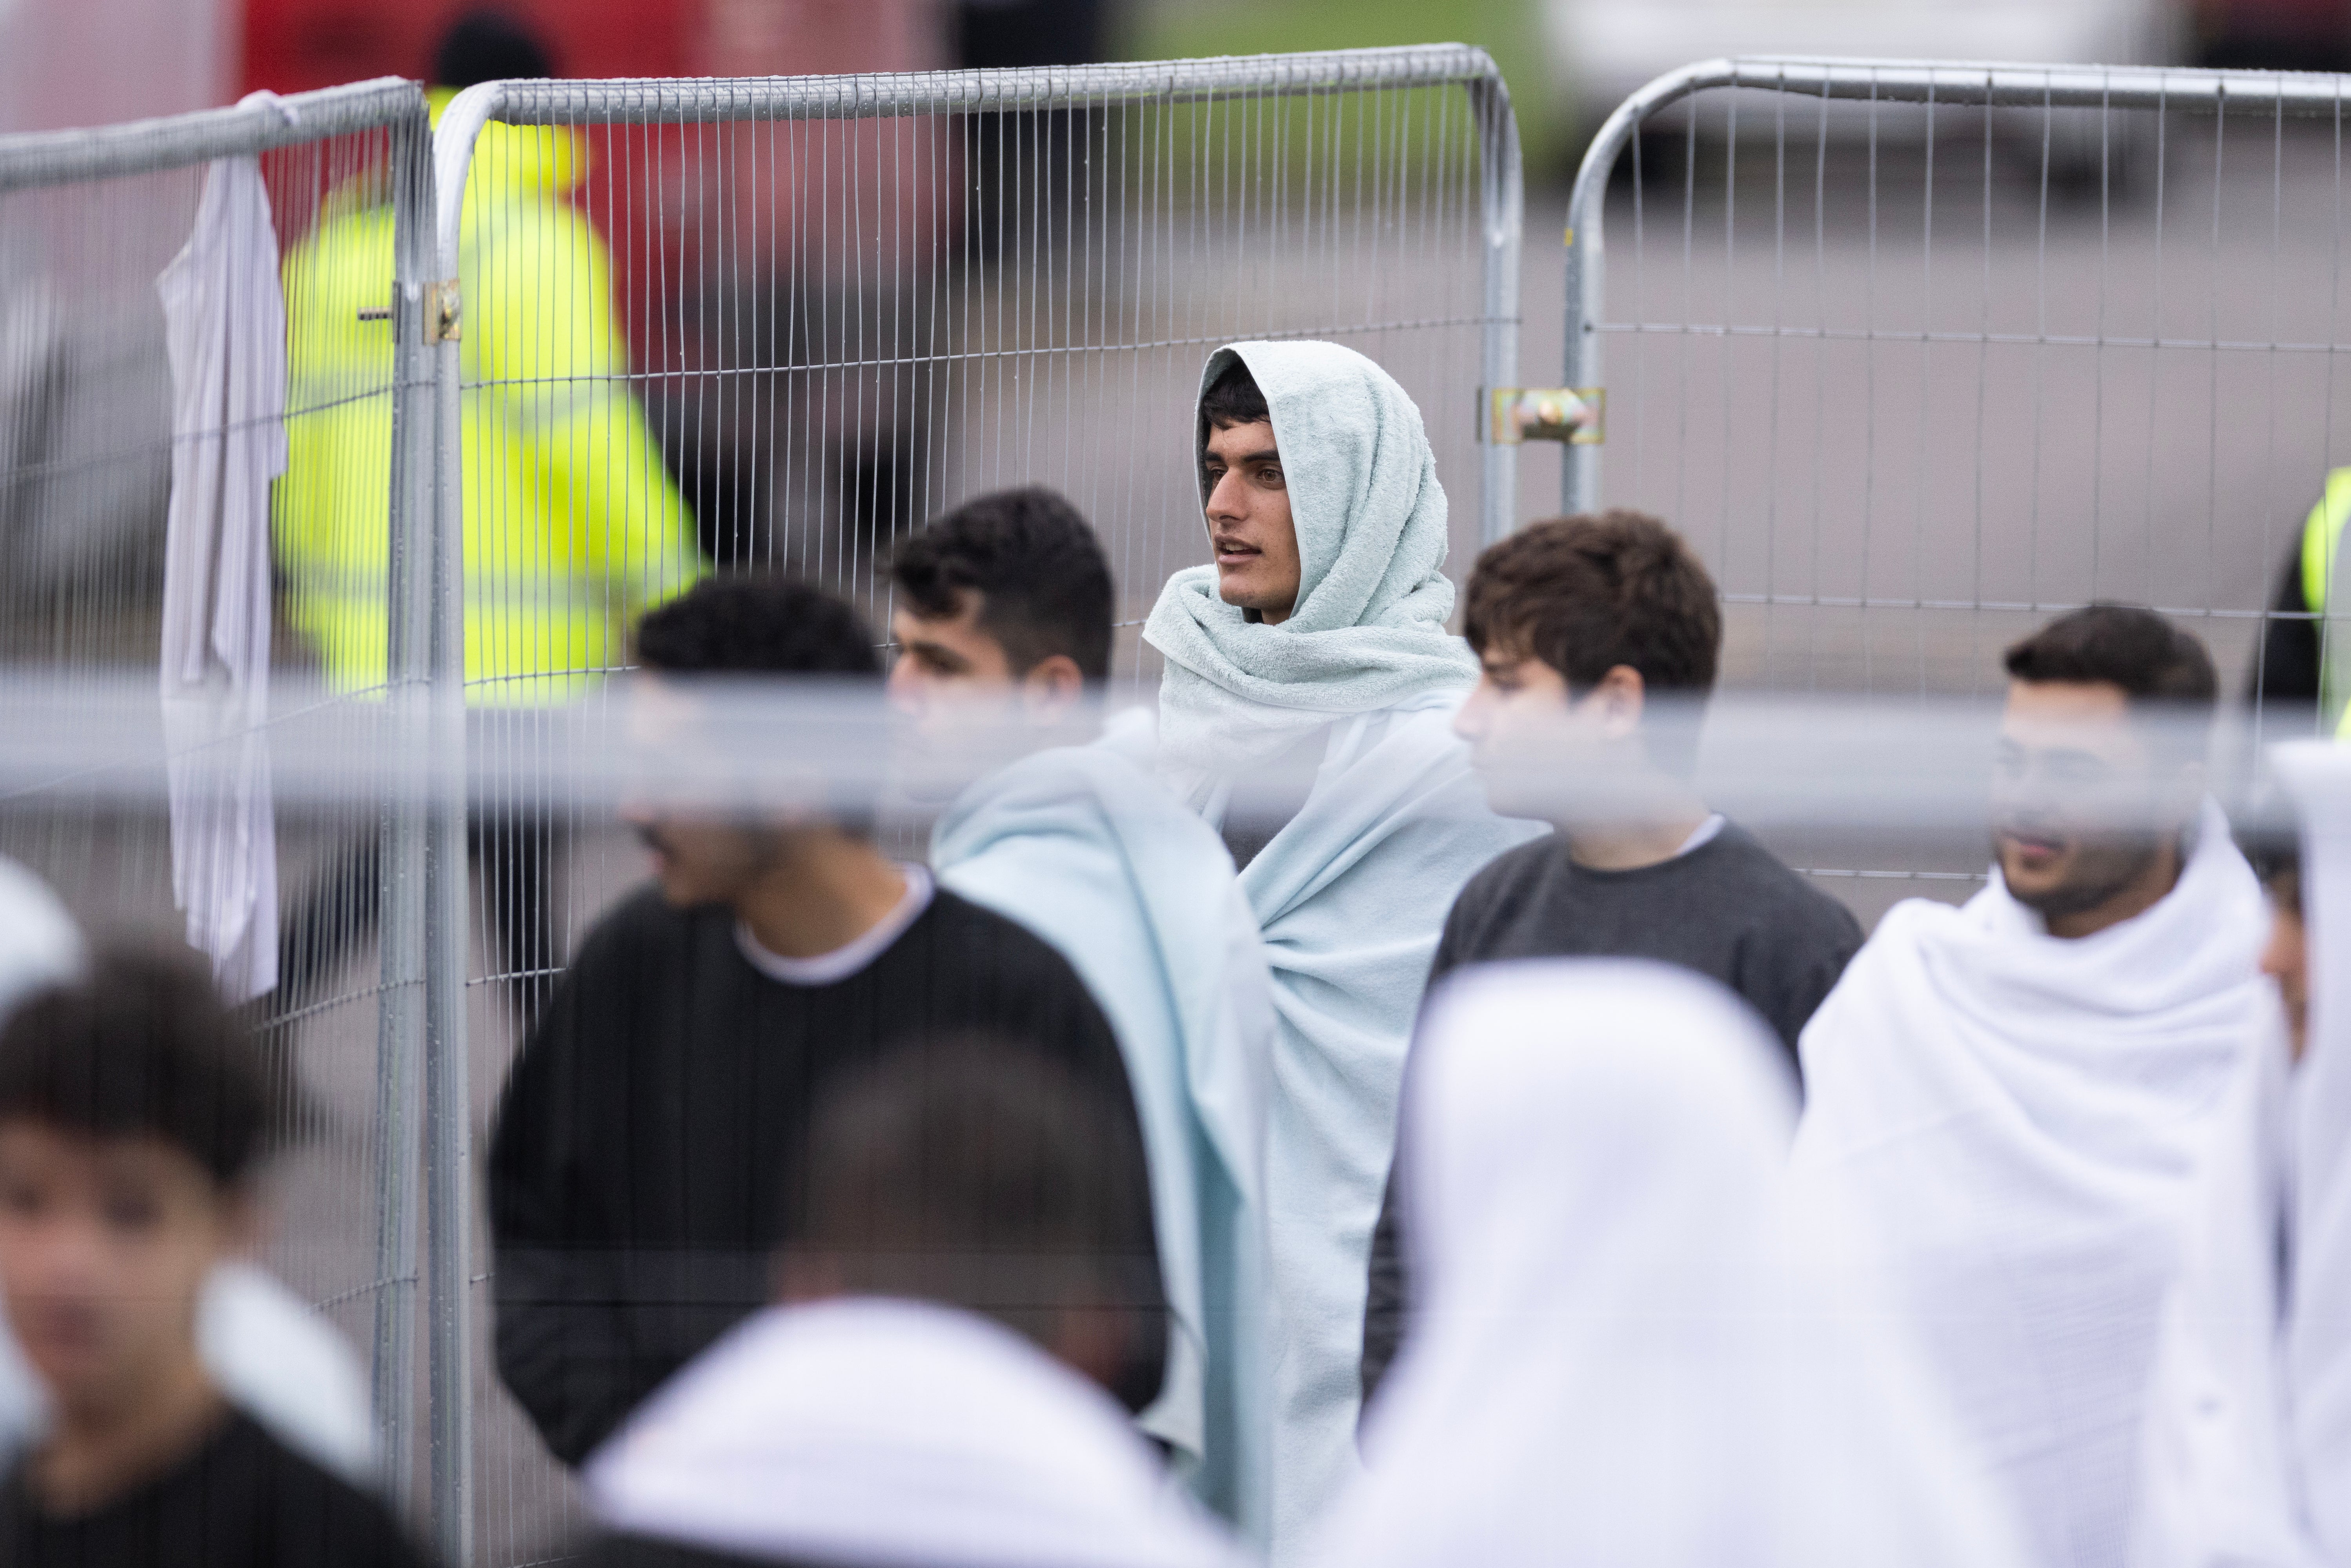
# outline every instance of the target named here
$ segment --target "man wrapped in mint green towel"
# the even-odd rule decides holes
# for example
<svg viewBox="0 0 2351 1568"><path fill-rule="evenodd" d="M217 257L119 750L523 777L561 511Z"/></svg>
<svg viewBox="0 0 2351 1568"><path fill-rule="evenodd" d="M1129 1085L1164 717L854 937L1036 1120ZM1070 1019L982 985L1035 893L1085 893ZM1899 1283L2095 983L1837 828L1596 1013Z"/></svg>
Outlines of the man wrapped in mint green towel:
<svg viewBox="0 0 2351 1568"><path fill-rule="evenodd" d="M1243 342L1217 350L1204 369L1196 429L1205 521L1215 560L1171 577L1147 622L1144 639L1165 655L1157 748L1161 773L1222 832L1261 931L1277 1010L1265 1169L1272 1280L1281 1321L1273 1372L1273 1556L1290 1556L1313 1516L1353 1473L1367 1250L1393 1150L1401 1064L1443 920L1458 889L1494 856L1541 830L1492 814L1449 721L1478 674L1468 645L1446 628L1456 593L1446 576L1447 503L1418 410L1397 382L1366 357L1331 342Z"/></svg>

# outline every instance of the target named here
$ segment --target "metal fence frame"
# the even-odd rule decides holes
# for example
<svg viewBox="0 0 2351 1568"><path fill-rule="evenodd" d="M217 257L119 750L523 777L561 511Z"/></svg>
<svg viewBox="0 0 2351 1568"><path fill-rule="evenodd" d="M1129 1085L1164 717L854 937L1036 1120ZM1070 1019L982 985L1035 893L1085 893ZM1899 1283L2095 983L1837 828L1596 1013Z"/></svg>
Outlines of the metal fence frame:
<svg viewBox="0 0 2351 1568"><path fill-rule="evenodd" d="M172 171L366 131L389 132L392 204L395 226L394 364L391 391L394 458L388 502L390 594L388 698L397 723L421 738L425 704L436 683L432 614L440 588L429 566L434 421L431 416L423 281L431 270L432 168L426 101L416 82L384 78L93 130L72 130L0 138L0 193ZM415 1326L419 1081L439 1077L450 1040L429 1032L434 989L423 946L426 898L449 891L446 862L435 862L423 800L407 796L390 807L382 817L381 977L377 1044L376 1301L371 1395L384 1439L384 1478L392 1497L407 1498L415 1400L413 1357ZM434 1369L435 1430L441 1422L439 1369L453 1348L436 1315L425 1354ZM437 1209L430 1227L438 1257L445 1227ZM437 1270L431 1282L436 1301L448 1290Z"/></svg>
<svg viewBox="0 0 2351 1568"><path fill-rule="evenodd" d="M434 140L436 246L428 284L402 297L424 313L436 398L435 517L429 529L435 590L430 611L433 754L460 767L464 746L462 367L456 333L461 225L475 141L492 121L517 125L659 125L879 120L914 116L1211 101L1228 95L1293 97L1391 89L1460 87L1468 92L1479 140L1484 319L1478 405L1435 416L1476 418L1482 445L1480 535L1490 543L1516 526L1516 448L1486 439L1486 390L1516 383L1523 169L1517 127L1501 72L1484 50L1465 45L1427 46L1143 63L820 77L494 81L465 89L444 109ZM436 790L423 860L427 1202L432 1211L432 1506L442 1559L454 1565L471 1562L474 1497L469 1354L470 1154L465 1006L467 930L463 789Z"/></svg>
<svg viewBox="0 0 2351 1568"><path fill-rule="evenodd" d="M1795 57L1745 57L1697 62L1657 78L1616 107L1596 132L1573 187L1567 224L1564 381L1571 389L1604 385L1601 329L1605 299L1605 203L1617 159L1651 115L1710 89L1742 89L1867 103L1924 104L1956 109L2193 110L2341 119L2351 105L2351 77L2141 67L2051 66ZM1601 500L1602 444L1570 444L1562 465L1562 504L1570 512L1597 509Z"/></svg>
<svg viewBox="0 0 2351 1568"><path fill-rule="evenodd" d="M1431 416L1474 419L1482 448L1479 534L1490 542L1515 526L1517 449L1487 439L1488 391L1517 382L1522 180L1519 135L1501 72L1481 48L1434 46L1114 65L804 78L487 82L457 95L434 129L419 85L395 78L118 126L0 138L0 192L180 169L370 130L390 131L394 230L392 462L389 509L387 715L400 756L423 758L430 788L399 793L381 816L381 954L377 1060L377 1301L371 1378L390 1493L424 1507L436 1555L455 1568L472 1561L475 1496L470 1313L474 1188L466 1017L469 917L465 799L465 585L459 232L475 141L490 122L546 125L838 120L1338 94L1386 89L1462 88L1477 134L1483 319L1477 404ZM413 1364L420 1274L423 1287L424 1412ZM429 1475L410 1474L420 1416L429 1431ZM414 1197L422 1186L423 1253Z"/></svg>
<svg viewBox="0 0 2351 1568"><path fill-rule="evenodd" d="M1524 187L1520 141L1505 81L1487 51L1469 45L1447 44L1173 61L825 77L497 81L468 88L447 105L434 138L439 278L454 298L465 182L477 136L492 121L518 125L654 124L831 120L1212 101L1227 95L1299 97L1390 89L1461 87L1468 92L1480 141L1480 212L1484 246L1482 386L1478 408L1436 417L1475 417L1482 444L1480 534L1489 543L1516 524L1516 448L1485 440L1484 389L1513 386L1517 381L1519 279ZM454 379L456 356L452 344L443 361ZM444 507L460 504L454 489L444 489Z"/></svg>

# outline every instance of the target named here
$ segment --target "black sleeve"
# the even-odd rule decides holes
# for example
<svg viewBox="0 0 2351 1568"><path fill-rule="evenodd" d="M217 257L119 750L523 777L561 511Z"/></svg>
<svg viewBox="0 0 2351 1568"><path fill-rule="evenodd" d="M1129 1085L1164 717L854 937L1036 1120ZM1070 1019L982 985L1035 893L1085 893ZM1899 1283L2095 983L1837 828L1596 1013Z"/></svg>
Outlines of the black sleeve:
<svg viewBox="0 0 2351 1568"><path fill-rule="evenodd" d="M638 1394L623 1301L624 1288L610 1238L598 1246L574 1163L581 1135L593 1136L583 1095L592 1089L580 1059L592 1045L587 1031L613 1022L599 1002L600 945L592 941L560 983L512 1071L494 1127L487 1176L488 1207L494 1244L495 1354L498 1374L558 1458L576 1466L627 1416Z"/></svg>
<svg viewBox="0 0 2351 1568"><path fill-rule="evenodd" d="M1361 1385L1365 1407L1384 1379L1399 1348L1410 1306L1410 1284L1401 1246L1396 1161L1393 1157L1371 1243L1362 1343ZM1459 963L1469 917L1466 910L1480 883L1475 879L1462 890L1448 913L1431 967L1423 998Z"/></svg>
<svg viewBox="0 0 2351 1568"><path fill-rule="evenodd" d="M1798 1042L1803 1028L1837 983L1865 938L1857 921L1844 904L1806 888L1804 894L1816 902L1811 910L1789 912L1769 928L1752 984L1742 988L1783 1044L1791 1068L1802 1078Z"/></svg>
<svg viewBox="0 0 2351 1568"><path fill-rule="evenodd" d="M1128 1303L1137 1324L1135 1341L1113 1392L1131 1412L1140 1413L1158 1397L1165 1375L1168 1311L1159 1258L1148 1161L1136 1103L1118 1038L1092 993L1061 953L1015 922L976 909L986 933L969 956L983 965L1011 1031L1061 1058L1089 1083L1100 1087L1106 1113L1116 1120L1106 1131L1115 1148L1113 1157L1129 1171L1126 1228L1135 1239L1128 1251Z"/></svg>
<svg viewBox="0 0 2351 1568"><path fill-rule="evenodd" d="M1372 1242L1362 1348L1361 1384L1365 1408L1384 1380L1399 1347L1407 1313L1409 1291L1399 1233L1396 1165L1393 1160Z"/></svg>
<svg viewBox="0 0 2351 1568"><path fill-rule="evenodd" d="M2303 529L2298 528L2283 563L2254 657L2247 688L2254 706L2267 716L2276 716L2290 726L2320 698L2321 654L2317 622L2309 618L2303 580Z"/></svg>

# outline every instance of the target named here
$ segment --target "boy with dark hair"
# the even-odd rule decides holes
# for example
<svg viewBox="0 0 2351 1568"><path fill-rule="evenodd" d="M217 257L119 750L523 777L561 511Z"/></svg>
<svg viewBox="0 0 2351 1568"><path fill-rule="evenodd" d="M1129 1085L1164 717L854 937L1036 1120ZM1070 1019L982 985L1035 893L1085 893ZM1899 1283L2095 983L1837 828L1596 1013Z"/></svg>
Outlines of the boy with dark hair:
<svg viewBox="0 0 2351 1568"><path fill-rule="evenodd" d="M420 1561L381 1506L279 1442L222 1396L202 1362L195 1332L199 1293L217 1264L244 1247L254 1227L252 1174L266 1145L267 1108L259 1061L200 969L186 960L123 951L99 956L84 977L38 993L14 1012L0 1037L0 1287L16 1339L51 1403L51 1428L0 1486L0 1560L19 1568L49 1564L245 1568L271 1564L406 1564Z"/></svg>
<svg viewBox="0 0 2351 1568"><path fill-rule="evenodd" d="M1750 1004L1794 1057L1798 1034L1863 940L1854 915L1702 802L1690 788L1700 707L1714 685L1721 632L1715 585L1684 542L1657 518L1614 509L1536 523L1483 552L1468 584L1466 628L1482 678L1456 718L1498 813L1552 821L1556 832L1505 852L1469 882L1451 907L1430 973L1431 985L1465 964L1538 956L1641 956L1691 968L1719 982ZM1380 1382L1403 1334L1409 1303L1393 1174L1373 1249L1363 1369L1367 1395ZM1574 779L1591 796L1562 803L1555 789L1562 779Z"/></svg>
<svg viewBox="0 0 2351 1568"><path fill-rule="evenodd" d="M1026 925L1066 956L1111 1018L1138 1099L1169 1301L1166 1384L1140 1425L1169 1447L1176 1470L1200 1499L1253 1530L1262 1526L1268 1452L1261 1151L1265 1062L1273 1025L1270 990L1256 928L1217 834L1167 790L1152 771L1148 715L1121 714L1095 739L1081 695L1106 673L1112 629L1112 577L1089 524L1064 498L1040 488L981 496L937 519L901 548L891 570L901 598L892 625L901 653L889 681L893 701L913 716L926 754L986 763L1009 748L1019 754L958 791L935 826L931 862L943 885Z"/></svg>
<svg viewBox="0 0 2351 1568"><path fill-rule="evenodd" d="M2187 1199L2231 1082L2273 1015L2258 966L2265 922L2260 886L2204 788L2203 755L2218 683L2201 643L2147 608L2099 604L2062 616L2006 651L2010 685L1994 754L1991 815L1995 862L1984 888L1962 906L1910 899L1889 910L1802 1036L1807 1101L1792 1159L1841 1191L1859 1270L1895 1312L1910 1317L1976 1451L2024 1525L2032 1560L2074 1568L2118 1568L2126 1560L2158 1308L2179 1267Z"/></svg>
<svg viewBox="0 0 2351 1568"><path fill-rule="evenodd" d="M913 656L928 673L944 679L973 671L1029 680L1046 671L1050 679L1066 681L1062 664L1081 682L1100 683L1109 676L1114 595L1112 574L1090 525L1071 503L1050 489L1036 486L980 495L955 509L899 547L891 561L891 578L904 602L893 629L910 623L926 635L899 640L902 656ZM948 627L967 633L956 642L942 640ZM970 633L993 645L996 660Z"/></svg>
<svg viewBox="0 0 2351 1568"><path fill-rule="evenodd" d="M854 806L712 803L700 779L695 804L640 799L622 809L654 855L656 884L622 902L590 934L516 1063L495 1128L488 1187L496 1252L498 1369L558 1457L577 1464L655 1386L763 1300L767 1255L789 1224L784 1197L806 1156L806 1115L829 1078L911 1034L944 1030L998 1030L1037 1042L1121 1108L1113 1134L1146 1184L1127 1078L1108 1023L1064 960L1019 925L934 885L925 870L885 857ZM741 576L710 579L643 621L631 718L643 745L674 754L700 722L695 676L818 675L878 680L875 637L845 602L789 579ZM1156 1347L1123 1373L1120 1390L1140 1406L1158 1390Z"/></svg>
<svg viewBox="0 0 2351 1568"><path fill-rule="evenodd" d="M747 1322L664 1388L588 1469L590 1505L610 1535L588 1554L590 1564L630 1564L921 1563L941 1568L1012 1562L1228 1565L1234 1558L1209 1524L1167 1494L1160 1465L1110 1398L1139 1344L1158 1336L1151 1201L1118 1134L1122 1107L1050 1053L1005 1037L964 1033L923 1038L836 1077L818 1097L773 1272L777 1304Z"/></svg>

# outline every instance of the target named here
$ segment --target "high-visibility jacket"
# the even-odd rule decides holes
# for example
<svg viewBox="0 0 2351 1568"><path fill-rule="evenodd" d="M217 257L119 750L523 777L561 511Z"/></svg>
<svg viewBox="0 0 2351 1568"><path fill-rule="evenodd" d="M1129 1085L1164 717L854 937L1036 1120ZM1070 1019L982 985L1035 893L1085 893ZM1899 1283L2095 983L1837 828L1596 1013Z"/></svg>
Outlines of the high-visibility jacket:
<svg viewBox="0 0 2351 1568"><path fill-rule="evenodd" d="M2351 466L2330 471L2322 497L2306 519L2302 540L2299 576L2304 608L2316 619L2312 623L2317 647L2317 688L2322 721L2341 738L2351 739L2351 550L2346 550L2346 525L2351 525Z"/></svg>
<svg viewBox="0 0 2351 1568"><path fill-rule="evenodd" d="M629 625L644 610L686 587L704 571L692 522L626 377L626 343L611 304L610 252L587 219L563 199L582 174L583 153L569 130L490 124L480 137L465 197L460 254L465 674L471 701L508 706L562 700L623 659ZM394 253L392 213L355 181L329 195L315 229L284 264L289 335L288 465L275 490L274 535L292 624L317 646L329 684L347 692L381 685L386 678L392 324L359 316L392 305ZM450 94L434 93L435 120Z"/></svg>

